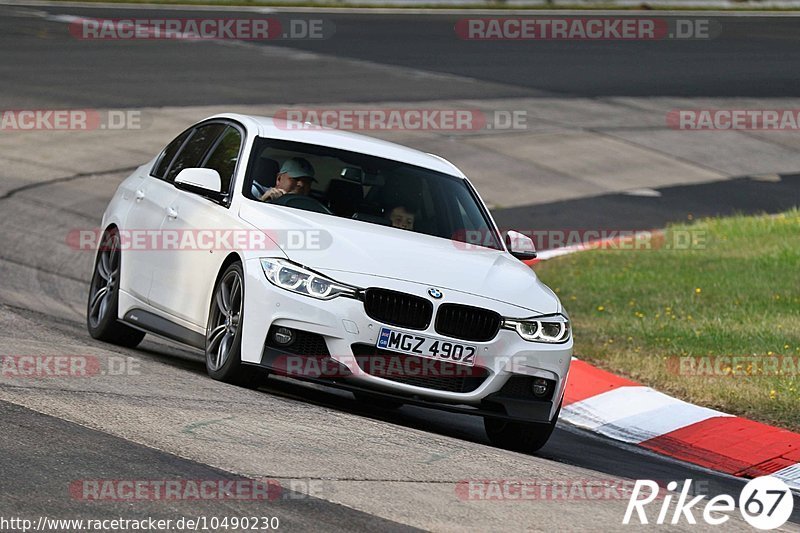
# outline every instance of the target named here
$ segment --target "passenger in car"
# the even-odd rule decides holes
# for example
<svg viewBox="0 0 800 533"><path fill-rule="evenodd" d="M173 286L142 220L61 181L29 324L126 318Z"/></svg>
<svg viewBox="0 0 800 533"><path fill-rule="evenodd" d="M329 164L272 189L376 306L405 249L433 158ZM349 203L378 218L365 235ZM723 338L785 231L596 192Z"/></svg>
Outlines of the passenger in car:
<svg viewBox="0 0 800 533"><path fill-rule="evenodd" d="M413 230L415 215L409 208L403 205L398 205L389 212L389 219L393 227L409 230Z"/></svg>
<svg viewBox="0 0 800 533"><path fill-rule="evenodd" d="M286 160L281 167L277 175L275 187L270 188L260 196L260 201L269 201L274 200L286 194L297 194L306 196L310 194L312 181L316 181L314 177L315 172L313 167L306 159L299 157L295 157Z"/></svg>

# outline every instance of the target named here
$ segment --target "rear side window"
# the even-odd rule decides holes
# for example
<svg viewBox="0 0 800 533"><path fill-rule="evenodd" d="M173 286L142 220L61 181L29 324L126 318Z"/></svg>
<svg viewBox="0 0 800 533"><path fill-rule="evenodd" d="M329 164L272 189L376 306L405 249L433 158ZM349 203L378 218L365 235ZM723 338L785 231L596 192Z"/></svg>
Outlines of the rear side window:
<svg viewBox="0 0 800 533"><path fill-rule="evenodd" d="M221 190L224 192L228 191L238 160L242 139L241 133L234 127L228 126L222 134L216 146L208 157L202 167L213 169L219 173L221 180Z"/></svg>
<svg viewBox="0 0 800 533"><path fill-rule="evenodd" d="M162 152L151 174L153 176L163 180L171 163L178 151L182 146L193 130L189 129L181 134L171 142L167 146Z"/></svg>
<svg viewBox="0 0 800 533"><path fill-rule="evenodd" d="M165 177L166 181L173 182L176 176L185 168L194 168L199 167L206 153L226 127L224 124L207 124L195 129L193 134L185 144L175 158Z"/></svg>

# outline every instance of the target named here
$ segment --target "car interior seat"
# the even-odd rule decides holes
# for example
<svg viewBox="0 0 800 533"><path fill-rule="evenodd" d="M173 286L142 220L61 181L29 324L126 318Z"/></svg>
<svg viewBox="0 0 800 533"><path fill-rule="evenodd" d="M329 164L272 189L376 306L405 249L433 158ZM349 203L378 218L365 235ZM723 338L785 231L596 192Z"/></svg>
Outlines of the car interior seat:
<svg viewBox="0 0 800 533"><path fill-rule="evenodd" d="M276 160L266 157L260 157L256 162L254 167L251 191L254 198L258 199L262 195L270 188L275 187L277 175L279 171L280 166Z"/></svg>
<svg viewBox="0 0 800 533"><path fill-rule="evenodd" d="M331 210L335 215L350 218L357 212L360 205L363 201L363 190L361 184L339 179L335 179L330 182L327 193L328 205Z"/></svg>

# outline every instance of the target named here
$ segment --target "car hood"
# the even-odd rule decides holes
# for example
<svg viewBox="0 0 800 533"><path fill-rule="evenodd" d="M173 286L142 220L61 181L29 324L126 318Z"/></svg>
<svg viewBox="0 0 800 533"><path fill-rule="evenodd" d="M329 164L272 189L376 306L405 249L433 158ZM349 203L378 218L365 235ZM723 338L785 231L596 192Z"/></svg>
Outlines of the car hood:
<svg viewBox="0 0 800 533"><path fill-rule="evenodd" d="M554 293L539 280L530 268L506 252L477 247L467 250L463 243L380 225L284 207L265 205L244 205L239 213L243 220L264 232L279 243L282 250L290 260L336 278L336 272L360 274L406 281L469 294L506 303L537 313L546 314L560 312L560 303ZM318 239L319 245L307 246L308 236ZM289 232L295 237L285 237Z"/></svg>

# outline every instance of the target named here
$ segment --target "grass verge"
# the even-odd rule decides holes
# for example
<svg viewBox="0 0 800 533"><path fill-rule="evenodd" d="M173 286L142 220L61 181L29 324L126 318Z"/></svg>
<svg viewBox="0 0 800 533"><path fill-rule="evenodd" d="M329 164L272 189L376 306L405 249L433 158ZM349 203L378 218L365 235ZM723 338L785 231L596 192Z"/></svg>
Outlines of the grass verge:
<svg viewBox="0 0 800 533"><path fill-rule="evenodd" d="M534 268L541 279L558 293L572 319L578 357L688 401L757 420L800 431L800 210L795 209L775 216L740 216L704 220L668 227L662 240L652 241L650 249L626 250L591 250L542 262Z"/></svg>

